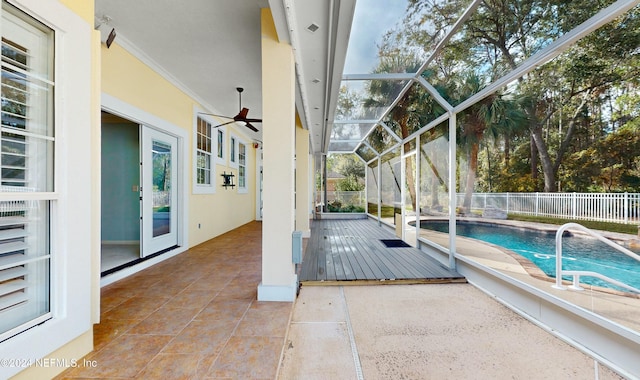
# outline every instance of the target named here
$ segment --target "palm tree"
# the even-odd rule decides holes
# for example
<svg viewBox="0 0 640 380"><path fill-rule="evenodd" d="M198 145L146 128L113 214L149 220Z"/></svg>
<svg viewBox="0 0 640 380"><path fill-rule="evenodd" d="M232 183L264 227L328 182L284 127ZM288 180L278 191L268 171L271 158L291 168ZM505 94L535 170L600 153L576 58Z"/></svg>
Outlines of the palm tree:
<svg viewBox="0 0 640 380"><path fill-rule="evenodd" d="M385 124L391 128L402 141L432 120L446 111L436 102L421 85L414 83L390 111L385 119ZM373 80L367 88L367 98L364 102L365 108L382 106L387 104L389 100L401 91L406 83L399 81ZM374 72L381 73L416 72L420 66L419 60L413 55L395 50L387 54L381 53L381 62ZM407 187L411 201L412 208L415 212L416 199L415 182L415 168L412 160L407 160L406 175ZM370 135L374 140L376 146L376 139L381 139L380 129ZM409 149L409 143L405 143L405 148Z"/></svg>
<svg viewBox="0 0 640 380"><path fill-rule="evenodd" d="M462 208L462 213L469 213L471 209L471 200L474 188L478 166L478 155L480 144L487 134L495 138L527 127L527 119L520 105L518 100L510 99L497 92L486 97L459 114L457 119L460 127L459 136L459 144L464 147L468 155L468 167L465 190L465 195ZM457 90L456 96L457 102L461 102L482 90L484 86L481 80L474 72L466 76Z"/></svg>

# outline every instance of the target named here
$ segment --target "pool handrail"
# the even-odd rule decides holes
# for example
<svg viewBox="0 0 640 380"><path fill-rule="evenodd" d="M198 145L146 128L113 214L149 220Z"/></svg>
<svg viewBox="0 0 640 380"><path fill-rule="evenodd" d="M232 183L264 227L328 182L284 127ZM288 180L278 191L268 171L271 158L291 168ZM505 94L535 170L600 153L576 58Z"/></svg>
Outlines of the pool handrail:
<svg viewBox="0 0 640 380"><path fill-rule="evenodd" d="M576 223L566 223L560 227L556 233L555 241L556 243L556 281L552 288L564 290L567 288L562 285L562 274L573 276L573 283L569 288L576 290L584 290L579 284L581 275L595 277L618 286L640 294L640 289L631 286L610 278L600 273L589 271L566 271L562 269L562 238L566 230L571 228L580 230L596 238L600 241L640 262L640 255L637 254L608 239L600 234Z"/></svg>

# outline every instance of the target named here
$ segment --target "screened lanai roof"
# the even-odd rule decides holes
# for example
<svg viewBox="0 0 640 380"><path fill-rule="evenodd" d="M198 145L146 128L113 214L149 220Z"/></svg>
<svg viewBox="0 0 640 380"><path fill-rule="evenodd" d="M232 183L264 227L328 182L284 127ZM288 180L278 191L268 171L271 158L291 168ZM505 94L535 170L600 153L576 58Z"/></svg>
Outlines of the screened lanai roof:
<svg viewBox="0 0 640 380"><path fill-rule="evenodd" d="M521 85L523 76L534 76L536 68L575 53L571 49L577 41L609 22L624 23L625 14L638 6L639 0L580 1L438 0L357 0L337 106L326 151L330 153L358 153L366 162L392 148L402 141L441 123L450 115L458 113L498 91L507 95ZM454 86L456 81L465 85Z"/></svg>

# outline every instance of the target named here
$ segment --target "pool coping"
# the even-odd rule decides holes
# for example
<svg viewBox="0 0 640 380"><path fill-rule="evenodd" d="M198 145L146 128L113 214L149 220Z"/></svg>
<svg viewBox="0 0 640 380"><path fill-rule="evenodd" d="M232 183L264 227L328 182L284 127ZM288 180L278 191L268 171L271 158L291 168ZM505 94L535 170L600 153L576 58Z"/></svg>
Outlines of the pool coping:
<svg viewBox="0 0 640 380"><path fill-rule="evenodd" d="M509 256L519 263L528 275L536 279L551 283L555 283L556 279L549 276L530 260L504 247L481 240L463 236L457 236L457 238L477 242L491 247ZM556 225L532 222L468 217L458 217L457 221L475 222L486 224L501 225L516 228L537 230L555 234L560 226ZM611 232L599 230L592 230L611 240L618 242L624 242L621 245L628 247L633 242L637 242L640 246L640 240L634 235ZM640 299L640 294L636 294L598 286L594 285L590 285L592 290L613 295L627 297L636 299ZM594 238L583 231L568 229L569 233L582 236L589 238ZM427 220L448 221L448 219L439 217L423 217L419 220ZM463 253L457 252L461 254L473 260L473 256L466 255ZM563 280L563 284L570 285L571 281ZM433 232L445 234L434 230Z"/></svg>

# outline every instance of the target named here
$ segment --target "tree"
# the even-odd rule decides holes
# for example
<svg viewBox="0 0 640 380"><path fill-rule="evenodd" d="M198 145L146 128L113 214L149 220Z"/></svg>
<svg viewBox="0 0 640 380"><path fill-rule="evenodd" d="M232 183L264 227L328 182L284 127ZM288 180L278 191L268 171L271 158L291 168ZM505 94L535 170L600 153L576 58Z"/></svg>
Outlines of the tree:
<svg viewBox="0 0 640 380"><path fill-rule="evenodd" d="M531 120L530 129L539 154L545 181L544 191L555 191L557 173L562 164L564 157L574 143L573 138L583 129L597 125L598 119L593 117L599 115L603 98L611 89L640 74L637 58L635 52L640 45L638 31L625 30L629 27L619 28L614 24L603 28L586 37L564 54L525 78L521 89L538 100L527 109ZM553 141L545 138L545 129L549 124L564 126L555 146ZM555 158L550 155L550 146L555 152ZM602 46L610 46L610 49L602 49ZM637 28L639 19L633 23Z"/></svg>
<svg viewBox="0 0 640 380"><path fill-rule="evenodd" d="M364 189L365 167L364 163L354 154L332 154L327 157L327 169L340 174L345 177L337 181L336 190L341 191L361 191Z"/></svg>
<svg viewBox="0 0 640 380"><path fill-rule="evenodd" d="M574 191L591 191L604 192L625 191L636 192L640 191L640 126L631 121L584 150L572 154L567 161L567 169L563 179L565 183L565 190Z"/></svg>
<svg viewBox="0 0 640 380"><path fill-rule="evenodd" d="M343 85L339 90L337 106L336 107L335 118L341 120L357 119L362 117L360 108L361 102L360 95L353 90ZM336 123L333 125L331 139L334 140L347 140L360 137L359 131L355 130L353 124Z"/></svg>
<svg viewBox="0 0 640 380"><path fill-rule="evenodd" d="M469 212L471 208L471 200L476 180L476 175L478 168L478 157L480 144L487 134L495 137L510 131L515 131L523 126L526 119L517 102L507 98L499 93L494 93L477 102L458 116L458 122L461 127L460 136L460 144L466 148L468 156L468 166L463 207L464 212ZM475 73L470 73L460 85L457 95L461 101L467 98L472 94L478 93L484 86L480 79Z"/></svg>
<svg viewBox="0 0 640 380"><path fill-rule="evenodd" d="M556 191L557 173L566 154L573 148L575 136L598 125L590 119L591 115L607 115L600 110L604 95L623 81L637 77L640 66L637 57L640 19L637 7L622 17L584 38L568 52L519 80L515 90L530 100L527 109L531 139L531 175L534 181L537 175L538 161L543 174L545 191ZM514 69L522 62L563 34L585 21L608 3L600 1L584 2L572 2L548 0L485 0L438 57L432 59L440 79L451 80L469 67L473 67L478 76L487 78L491 81ZM447 27L451 25L464 5L456 1L443 3L431 0L412 0L405 21L404 41L428 50ZM437 25L436 29L425 27L428 22Z"/></svg>
<svg viewBox="0 0 640 380"><path fill-rule="evenodd" d="M428 95L420 85L414 85L405 93L388 114L385 122L402 141L412 133L420 128L423 124L425 113L418 107L435 103L423 101ZM416 72L420 65L418 59L414 54L402 52L392 44L392 33L387 33L385 37L385 41L379 48L379 55L380 61L373 73L385 73ZM387 106L390 98L400 93L405 84L401 81L372 80L367 88L367 97L364 102L366 108L381 108ZM415 186L410 185L415 183L415 169L408 160L410 166L406 168L406 180L412 207L415 212L416 196ZM389 139L382 129L376 129L370 136L375 141L374 148L381 152L380 148L385 145L383 139Z"/></svg>
<svg viewBox="0 0 640 380"><path fill-rule="evenodd" d="M491 169L491 189L513 189L519 191L557 191L560 181L565 188L632 189L638 178L632 162L622 163L615 153L627 149L618 137L607 137L640 116L640 7L637 7L584 37L563 53L458 114L459 139L468 153L470 169L466 179L468 192L475 186L478 168ZM431 56L431 50L456 21L468 1L410 0L403 25L386 33L380 48L380 62L376 72L415 72L429 56L429 64L421 74L449 103L456 105L472 96L490 83L515 69L529 58L609 5L611 1L574 2L559 0L484 0L437 56ZM401 139L405 139L439 115L439 106L422 87L416 84L406 90L400 81L372 81L363 103L382 105L401 90L405 91L383 122ZM376 127L369 137L369 144L380 153L396 142L384 128ZM496 156L496 152L483 155L478 154L486 139L505 156L502 162L479 164L478 160ZM508 121L512 125L505 129L499 124ZM516 127L525 124L526 134ZM521 115L506 115L509 109ZM493 178L500 178L505 183L494 183ZM504 118L494 118L505 112Z"/></svg>
<svg viewBox="0 0 640 380"><path fill-rule="evenodd" d="M437 212L441 212L441 208L439 197L439 189L448 194L447 172L441 173L442 163L447 162L446 155L440 154L448 149L449 141L449 127L448 122L444 122L428 130L421 136L419 149L421 159L426 165L421 166L422 173L420 174L421 186L429 196L430 202L428 205L431 210Z"/></svg>

